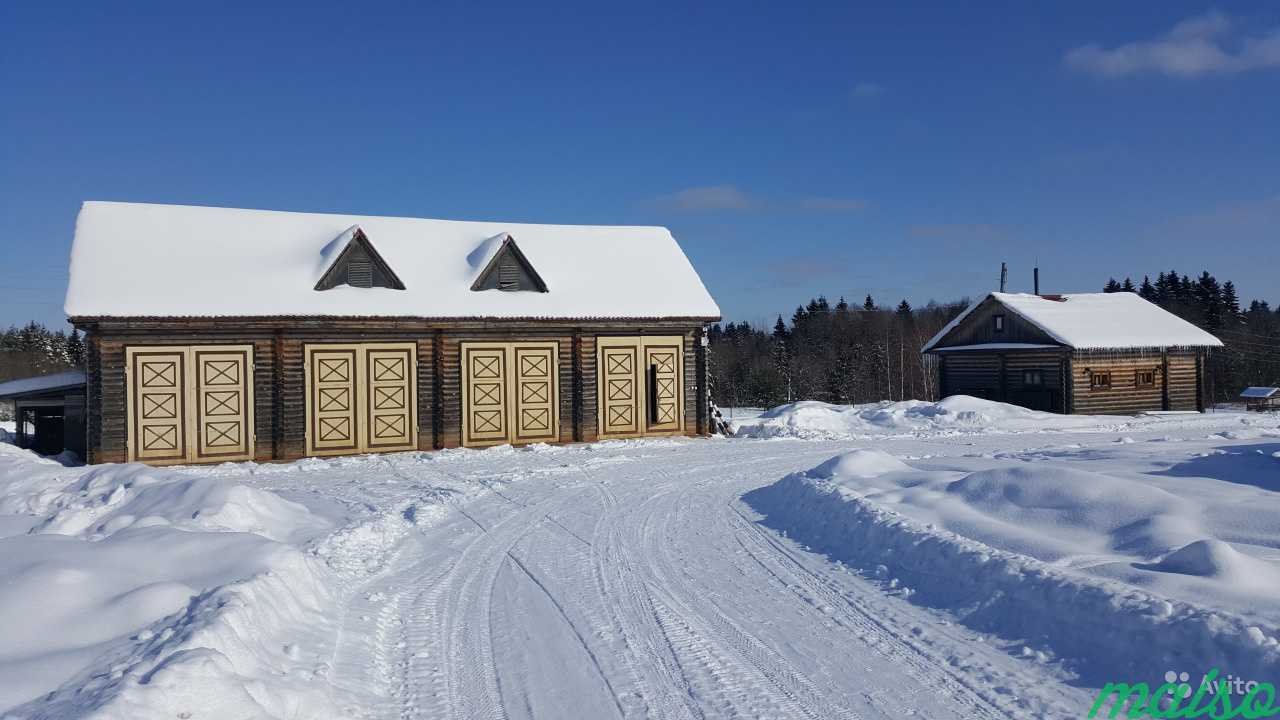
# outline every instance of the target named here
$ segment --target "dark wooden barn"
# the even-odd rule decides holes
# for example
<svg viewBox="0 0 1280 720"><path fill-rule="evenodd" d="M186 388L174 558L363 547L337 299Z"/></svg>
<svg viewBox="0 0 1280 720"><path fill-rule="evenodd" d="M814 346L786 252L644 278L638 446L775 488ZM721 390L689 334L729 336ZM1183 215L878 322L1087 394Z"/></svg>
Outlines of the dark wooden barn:
<svg viewBox="0 0 1280 720"><path fill-rule="evenodd" d="M0 401L13 402L15 422L15 444L48 456L68 450L83 458L85 454L85 405L86 377L82 371L67 371L47 375L13 380L0 384Z"/></svg>
<svg viewBox="0 0 1280 720"><path fill-rule="evenodd" d="M1149 411L1195 411L1203 409L1205 351L1222 345L1215 337L1132 293L1106 293L1055 295L991 293L961 314L925 345L922 351L937 358L940 395L971 395L1057 413L1102 414L1131 414Z"/></svg>
<svg viewBox="0 0 1280 720"><path fill-rule="evenodd" d="M708 433L703 330L720 312L675 240L664 228L560 226L348 216L195 207L89 202L78 219L67 304L70 321L87 335L87 454L90 462L136 461L159 464L248 460L287 460L311 456Z"/></svg>

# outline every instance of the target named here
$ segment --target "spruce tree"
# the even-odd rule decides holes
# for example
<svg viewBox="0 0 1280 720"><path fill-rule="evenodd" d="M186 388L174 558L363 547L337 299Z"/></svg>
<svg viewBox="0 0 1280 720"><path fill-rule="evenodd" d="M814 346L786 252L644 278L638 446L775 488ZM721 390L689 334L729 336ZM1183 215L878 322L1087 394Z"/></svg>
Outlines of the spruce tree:
<svg viewBox="0 0 1280 720"><path fill-rule="evenodd" d="M868 311L872 311L876 310L876 306L874 301L871 295L867 294L865 298L863 306L863 310Z"/></svg>

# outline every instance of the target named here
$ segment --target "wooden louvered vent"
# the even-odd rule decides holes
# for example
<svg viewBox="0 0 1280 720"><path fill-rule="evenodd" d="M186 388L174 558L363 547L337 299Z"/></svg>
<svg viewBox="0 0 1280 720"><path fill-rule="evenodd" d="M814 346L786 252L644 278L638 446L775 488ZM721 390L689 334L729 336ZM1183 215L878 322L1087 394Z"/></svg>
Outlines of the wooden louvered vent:
<svg viewBox="0 0 1280 720"><path fill-rule="evenodd" d="M499 268L498 289L505 291L517 291L521 289L520 284L520 269L515 259L509 255L502 258Z"/></svg>
<svg viewBox="0 0 1280 720"><path fill-rule="evenodd" d="M353 260L349 262L347 269L347 284L352 287L363 288L371 288L373 283L373 278L372 263L367 260Z"/></svg>

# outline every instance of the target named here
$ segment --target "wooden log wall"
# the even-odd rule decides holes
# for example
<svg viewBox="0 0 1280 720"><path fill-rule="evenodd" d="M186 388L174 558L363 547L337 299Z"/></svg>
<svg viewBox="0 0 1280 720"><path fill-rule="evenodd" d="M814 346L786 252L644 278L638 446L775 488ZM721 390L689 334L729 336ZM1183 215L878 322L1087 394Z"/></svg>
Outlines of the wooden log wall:
<svg viewBox="0 0 1280 720"><path fill-rule="evenodd" d="M402 320L341 320L310 318L279 321L256 319L233 321L138 319L116 320L74 320L87 336L88 405L86 415L89 462L124 462L127 457L125 366L126 345L252 344L254 348L254 416L256 460L294 460L306 456L304 346L309 343L416 342L418 354L417 385L418 448L423 449L461 446L461 382L460 343L470 340L490 342L555 341L559 346L559 441L594 441L598 438L596 340L597 335L681 335L684 339L684 407L686 435L706 432L699 420L700 394L706 390L699 378L699 348L694 347L701 321L601 322L586 326L531 321L434 323Z"/></svg>
<svg viewBox="0 0 1280 720"><path fill-rule="evenodd" d="M1072 358L1073 399L1075 412L1082 414L1134 414L1146 411L1171 410L1198 410L1196 350L1168 350L1167 377L1163 353L1158 349L1142 351L1075 351ZM1091 374L1095 371L1111 371L1111 386L1108 390L1091 388ZM1139 370L1153 372L1155 383L1150 387L1138 387L1136 381ZM1164 406L1167 381L1168 408Z"/></svg>

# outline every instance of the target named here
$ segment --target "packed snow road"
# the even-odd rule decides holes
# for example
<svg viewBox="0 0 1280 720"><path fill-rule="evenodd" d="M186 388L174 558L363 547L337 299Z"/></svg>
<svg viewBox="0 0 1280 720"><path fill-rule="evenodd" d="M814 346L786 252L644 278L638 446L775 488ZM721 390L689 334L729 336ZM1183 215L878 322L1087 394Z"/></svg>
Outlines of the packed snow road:
<svg viewBox="0 0 1280 720"><path fill-rule="evenodd" d="M1274 588L1280 586L1280 419L1244 414L1134 418L1057 418L963 397L932 405L909 402L845 409L810 403L755 418L758 439L672 439L308 459L290 463L151 468L139 465L67 466L0 442L0 617L22 619L0 634L0 718L39 718L512 718L1079 718L1107 682L1222 666L1248 678L1274 678L1280 659Z"/></svg>
<svg viewBox="0 0 1280 720"><path fill-rule="evenodd" d="M341 703L352 715L373 718L609 718L613 717L958 718L1042 717L1058 708L1087 707L1087 699L1037 667L982 642L975 634L888 594L864 579L757 524L741 495L834 454L831 444L682 441L617 445L592 452L575 449L548 451L523 469L530 476L458 509L451 519L405 538L386 570L358 592L344 622L331 679L346 695Z"/></svg>

